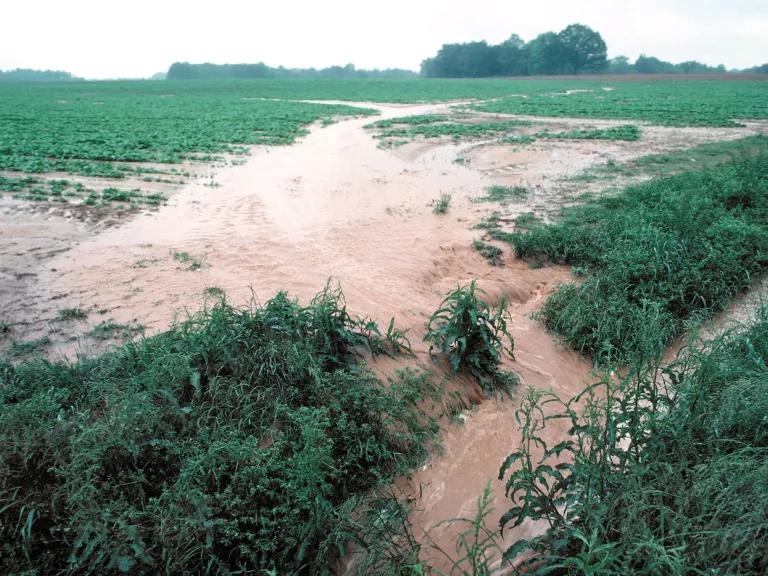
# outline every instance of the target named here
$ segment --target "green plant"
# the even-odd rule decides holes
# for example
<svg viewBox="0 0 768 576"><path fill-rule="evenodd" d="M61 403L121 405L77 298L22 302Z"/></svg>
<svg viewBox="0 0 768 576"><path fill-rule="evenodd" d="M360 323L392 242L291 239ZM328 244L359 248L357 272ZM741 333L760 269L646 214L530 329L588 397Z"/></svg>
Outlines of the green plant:
<svg viewBox="0 0 768 576"><path fill-rule="evenodd" d="M451 203L452 197L450 193L444 193L437 199L432 202L433 209L433 213L440 215L447 213Z"/></svg>
<svg viewBox="0 0 768 576"><path fill-rule="evenodd" d="M450 570L446 573L436 569L436 573L445 576L489 576L507 573L507 567L499 565L494 565L497 558L503 551L500 545L500 535L494 530L488 527L487 522L493 508L493 494L490 481L484 488L482 495L476 500L476 512L472 518L455 518L437 524L434 528L439 529L446 525L462 525L467 527L458 534L455 545L455 553L449 553L438 546L429 538L430 546L442 555L450 563Z"/></svg>
<svg viewBox="0 0 768 576"><path fill-rule="evenodd" d="M474 250L475 250L488 260L491 265L498 266L503 265L503 258L502 260L503 251L496 246L490 245L478 240L474 240L472 245Z"/></svg>
<svg viewBox="0 0 768 576"><path fill-rule="evenodd" d="M201 269L203 265L203 259L198 258L193 256L185 251L178 251L173 253L173 259L183 264L187 264L186 270L191 271L196 271Z"/></svg>
<svg viewBox="0 0 768 576"><path fill-rule="evenodd" d="M204 295L209 297L216 298L225 298L225 291L221 288L217 286L209 286L204 289Z"/></svg>
<svg viewBox="0 0 768 576"><path fill-rule="evenodd" d="M66 362L0 362L0 573L113 573L328 574L350 542L372 542L365 534L386 534L396 512L375 497L395 477L420 464L437 437L438 425L421 407L440 399L428 373L405 369L382 382L358 360L363 353L389 348L374 322L348 315L341 291L328 286L304 307L281 292L262 306L235 309L222 300L166 331L147 338L138 338L103 355ZM388 549L396 554L397 540Z"/></svg>
<svg viewBox="0 0 768 576"><path fill-rule="evenodd" d="M40 351L49 345L50 345L51 341L49 337L46 336L41 338L29 340L12 340L6 352L9 357L14 358L27 356Z"/></svg>
<svg viewBox="0 0 768 576"><path fill-rule="evenodd" d="M524 199L528 194L528 188L521 186L513 186L493 185L486 188L486 195L478 197L475 201L482 202L495 202L506 203L510 201L514 201Z"/></svg>
<svg viewBox="0 0 768 576"><path fill-rule="evenodd" d="M596 574L679 575L708 573L758 575L768 571L766 518L768 495L768 397L765 393L765 368L768 361L768 309L760 308L754 320L706 343L694 340L671 365L662 366L658 357L646 357L619 374L606 369L603 378L567 402L550 392L529 390L517 414L522 439L520 447L508 457L500 471L513 505L501 519L502 527L519 525L526 520L545 520L547 528L544 534L515 542L504 554L509 562L528 551L518 568L532 574ZM568 435L554 445L547 445L547 425L563 421L569 426Z"/></svg>
<svg viewBox="0 0 768 576"><path fill-rule="evenodd" d="M620 126L602 129L582 130L574 130L562 132L555 132L543 131L536 134L538 138L561 139L574 139L578 140L583 139L614 140L636 141L640 139L641 133L639 127L632 125L623 125Z"/></svg>
<svg viewBox="0 0 768 576"><path fill-rule="evenodd" d="M116 338L126 338L131 336L132 334L141 332L144 328L139 325L135 325L119 323L110 320L98 324L87 332L87 336L100 340L106 340Z"/></svg>
<svg viewBox="0 0 768 576"><path fill-rule="evenodd" d="M434 345L447 356L453 373L464 369L474 376L485 390L489 391L498 388L509 391L516 381L514 374L500 370L502 355L505 354L513 358L514 341L507 329L507 319L506 302L502 301L497 307L492 307L478 296L483 293L472 280L467 286L458 286L446 296L438 309L429 318L424 340L431 343L430 354Z"/></svg>
<svg viewBox="0 0 768 576"><path fill-rule="evenodd" d="M60 321L71 321L75 320L80 321L87 319L88 315L86 311L79 308L68 308L59 310L56 319Z"/></svg>
<svg viewBox="0 0 768 576"><path fill-rule="evenodd" d="M617 194L589 200L583 205L565 210L560 222L519 231L509 236L517 255L539 265L549 262L567 263L587 274L580 285L566 284L546 300L540 317L573 348L592 355L596 362L631 361L659 354L671 339L689 325L722 309L732 298L768 269L768 233L764 227L768 210L768 155L734 160L717 168L656 179L629 187Z"/></svg>

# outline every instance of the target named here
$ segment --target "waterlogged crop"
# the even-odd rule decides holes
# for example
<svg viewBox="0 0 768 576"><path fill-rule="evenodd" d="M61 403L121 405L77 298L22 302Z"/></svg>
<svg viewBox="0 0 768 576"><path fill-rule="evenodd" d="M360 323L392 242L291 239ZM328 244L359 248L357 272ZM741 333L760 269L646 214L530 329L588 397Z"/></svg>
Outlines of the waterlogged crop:
<svg viewBox="0 0 768 576"><path fill-rule="evenodd" d="M544 305L540 314L546 325L577 350L593 355L597 361L628 360L653 356L691 322L719 311L737 294L768 269L768 232L765 227L768 210L768 155L723 163L716 169L656 179L630 187L615 196L607 196L564 211L561 221L550 225L540 225L509 236L518 255L540 265L550 261L578 266L587 275L584 283L563 285Z"/></svg>
<svg viewBox="0 0 768 576"><path fill-rule="evenodd" d="M763 307L751 323L719 337L709 343L695 342L672 364L662 369L653 357L632 365L622 378L612 372L568 402L551 392L529 389L516 416L523 436L520 446L505 460L499 474L513 503L500 521L503 528L515 527L527 519L547 522L545 534L515 542L503 555L510 561L526 550L520 570L533 574L634 574L639 576L705 574L763 575L768 571L768 533L766 529L768 502L768 397L764 370L768 359L768 311ZM569 425L569 436L551 446L545 429L557 421Z"/></svg>
<svg viewBox="0 0 768 576"><path fill-rule="evenodd" d="M25 84L4 84L0 91L0 169L30 173L63 172L100 177L121 178L128 174L141 174L146 171L137 163L175 164L185 159L205 160L221 153L236 154L246 152L244 146L254 144L289 144L306 132L306 126L319 119L336 116L370 114L371 110L340 105L316 104L260 99L254 84L205 82L195 83L91 82L54 84L44 87Z"/></svg>
<svg viewBox="0 0 768 576"><path fill-rule="evenodd" d="M427 332L423 339L429 342L448 358L451 367L454 372L465 370L476 378L483 388L489 391L500 388L509 392L518 379L513 373L502 371L500 367L503 354L513 358L514 341L507 328L507 317L506 302L502 301L498 306L492 307L480 297L483 293L474 280L465 286L458 286L446 296L439 309L434 312L427 323Z"/></svg>
<svg viewBox="0 0 768 576"><path fill-rule="evenodd" d="M401 332L391 328L385 338L371 320L349 316L340 291L328 287L305 307L281 293L264 305L237 310L220 298L214 306L155 336L138 339L106 354L69 363L38 360L14 364L0 359L0 572L52 574L179 574L232 573L327 574L350 541L366 542L365 532L387 512L390 501L376 502L376 489L422 460L437 433L437 424L418 407L436 394L427 375L406 369L385 383L356 361L364 351L392 353L404 344Z"/></svg>
<svg viewBox="0 0 768 576"><path fill-rule="evenodd" d="M676 79L670 80L639 82L626 82L610 80L586 81L579 85L580 91L556 90L570 84L564 81L554 82L551 91L528 92L525 97L515 96L475 105L475 109L487 112L554 117L623 119L645 121L655 124L678 126L742 126L740 120L768 118L768 108L764 105L766 89L765 83L761 81L732 82L715 80L703 81ZM577 84L571 83L571 88Z"/></svg>
<svg viewBox="0 0 768 576"><path fill-rule="evenodd" d="M557 132L542 131L537 133L536 137L542 138L572 140L613 140L634 141L639 140L641 133L639 127L632 125L624 125L620 126L601 129L594 129L576 130Z"/></svg>

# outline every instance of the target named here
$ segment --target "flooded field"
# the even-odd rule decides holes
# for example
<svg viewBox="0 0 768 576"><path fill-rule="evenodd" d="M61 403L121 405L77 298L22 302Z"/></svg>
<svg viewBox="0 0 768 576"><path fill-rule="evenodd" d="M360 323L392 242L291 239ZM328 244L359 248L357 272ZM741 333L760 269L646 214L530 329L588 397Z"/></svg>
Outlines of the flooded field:
<svg viewBox="0 0 768 576"><path fill-rule="evenodd" d="M4 322L15 341L47 339L44 353L52 358L94 354L124 337L161 332L178 320L225 295L235 305L266 301L283 289L304 303L328 282L342 286L349 310L385 325L392 316L412 341L415 359L371 361L374 371L389 375L402 365L422 365L444 380L453 378L442 365L433 363L424 337L426 321L450 289L476 279L492 304L507 299L516 358L506 364L519 375L523 387L550 389L565 399L579 393L593 378L590 360L563 346L532 316L560 283L574 279L568 266L533 267L515 257L508 245L488 238L478 226L494 212L496 221L511 223L528 212L545 223L587 193L599 193L648 175L606 181L579 180L579 176L607 164L625 164L640 157L767 132L765 123L753 122L746 128L643 127L637 141L572 139L503 144L494 139L417 136L387 147L368 118L352 118L315 126L292 146L254 146L240 160L205 166L200 174L154 188L169 197L163 206L123 214L109 207L84 215L85 208L32 203L7 197L0 200L0 291ZM520 438L514 415L520 397L483 399L473 383L459 379L453 385L466 405L454 421L442 420L441 449L402 486L414 498L411 525L417 539L451 551L460 526L447 520L472 516L477 498L490 480L497 505L486 521L493 528L506 508L503 482L495 480L501 463ZM445 115L467 126L506 121L503 115L456 110L452 104L395 105L346 103L378 111L377 122L419 115ZM623 124L617 120L526 117L520 135L607 129ZM501 203L481 200L491 185L522 188L521 197ZM504 534L505 545L539 532L541 525L528 522ZM501 259L491 263L472 246L480 238L501 249ZM424 544L423 558L436 568L449 569L446 559ZM83 310L80 320L61 322L61 310ZM450 204L444 214L435 213L434 202L448 194ZM110 324L119 328L102 338L92 338L93 331ZM567 429L561 426L548 430L550 442L560 441Z"/></svg>

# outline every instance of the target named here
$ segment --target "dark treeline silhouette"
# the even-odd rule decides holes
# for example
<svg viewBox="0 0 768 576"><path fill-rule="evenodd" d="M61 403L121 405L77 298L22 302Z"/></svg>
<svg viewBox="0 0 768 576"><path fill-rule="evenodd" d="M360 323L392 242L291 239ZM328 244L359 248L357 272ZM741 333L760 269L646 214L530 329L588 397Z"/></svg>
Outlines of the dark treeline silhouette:
<svg viewBox="0 0 768 576"><path fill-rule="evenodd" d="M207 79L251 79L266 78L275 79L298 78L339 79L366 78L413 78L417 76L416 72L400 69L372 70L356 69L351 63L344 66L336 66L320 69L311 68L305 69L290 69L282 67L271 67L263 63L249 64L193 64L186 62L176 62L171 65L167 73L167 79L172 80Z"/></svg>
<svg viewBox="0 0 768 576"><path fill-rule="evenodd" d="M71 73L63 71L47 70L19 69L4 71L0 70L0 82L19 81L19 82L28 81L57 81L80 80L77 78L73 77Z"/></svg>
<svg viewBox="0 0 768 576"><path fill-rule="evenodd" d="M571 24L558 33L546 31L527 43L515 34L501 44L491 45L483 41L443 45L436 55L423 61L421 67L421 75L427 77L477 77L608 73L613 74L699 74L726 73L724 65L711 66L695 61L690 61L674 64L651 56L641 55L632 64L626 56L618 56L609 60L607 56L607 46L600 33L582 24ZM763 65L735 72L754 73L768 73L768 65Z"/></svg>
<svg viewBox="0 0 768 576"><path fill-rule="evenodd" d="M607 66L607 47L601 35L587 26L573 23L558 33L546 32L526 43L515 33L508 40L497 45L490 45L483 41L460 44L444 44L435 57L424 60L421 66L422 75L428 77L476 77L592 73L604 71Z"/></svg>
<svg viewBox="0 0 768 576"><path fill-rule="evenodd" d="M640 55L636 60L634 64L630 63L628 58L624 56L618 56L609 60L605 71L610 74L701 74L726 73L725 65L711 66L695 61L688 61L676 64L661 60L655 57Z"/></svg>

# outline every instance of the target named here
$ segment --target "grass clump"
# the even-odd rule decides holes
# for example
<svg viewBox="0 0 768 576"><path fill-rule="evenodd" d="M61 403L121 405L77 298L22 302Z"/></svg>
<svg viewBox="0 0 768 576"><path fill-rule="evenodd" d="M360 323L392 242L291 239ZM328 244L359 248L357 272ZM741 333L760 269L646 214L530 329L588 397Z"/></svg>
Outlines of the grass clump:
<svg viewBox="0 0 768 576"><path fill-rule="evenodd" d="M141 325L133 325L121 323L109 320L99 323L87 332L87 336L99 340L106 340L120 338L127 338L142 330Z"/></svg>
<svg viewBox="0 0 768 576"><path fill-rule="evenodd" d="M483 293L472 280L467 286L458 286L446 296L441 305L428 320L427 329L424 340L431 343L430 354L434 346L447 357L454 373L464 370L476 378L485 391L492 391L499 388L508 392L518 380L514 374L500 369L503 353L513 359L514 341L507 328L508 315L505 300L496 307L491 306L478 296Z"/></svg>
<svg viewBox="0 0 768 576"><path fill-rule="evenodd" d="M610 140L615 141L619 140L626 141L636 141L640 139L641 134L640 127L633 125L624 125L620 126L602 129L580 130L575 130L560 132L554 132L544 131L537 133L537 137L553 139L569 139Z"/></svg>
<svg viewBox="0 0 768 576"><path fill-rule="evenodd" d="M49 337L46 336L38 339L26 340L12 340L5 353L11 358L17 358L31 355L39 352L52 343Z"/></svg>
<svg viewBox="0 0 768 576"><path fill-rule="evenodd" d="M625 361L653 356L688 325L721 309L768 268L768 156L734 161L715 170L681 174L632 186L615 196L601 198L565 211L559 223L538 226L511 236L517 255L539 264L547 262L567 263L589 272L581 285L566 284L548 299L540 312L546 326L558 333L575 349L593 355L598 362Z"/></svg>
<svg viewBox="0 0 768 576"><path fill-rule="evenodd" d="M417 137L430 138L452 137L453 139L494 137L501 134L505 135L516 128L523 126L529 126L531 122L520 120L504 120L492 122L450 122L414 124L406 127L397 127L386 129L377 136L383 138L403 137L412 139Z"/></svg>
<svg viewBox="0 0 768 576"><path fill-rule="evenodd" d="M509 144L518 145L529 144L535 142L536 138L530 135L513 135L511 136L507 136L500 138L497 142L500 144Z"/></svg>
<svg viewBox="0 0 768 576"><path fill-rule="evenodd" d="M451 203L452 197L451 193L444 193L437 199L432 202L432 210L434 214L442 215L447 213Z"/></svg>
<svg viewBox="0 0 768 576"><path fill-rule="evenodd" d="M656 361L636 365L622 380L610 375L567 403L551 393L531 390L524 398L517 416L522 432L522 445L506 459L498 477L507 479L507 492L516 504L502 517L502 526L516 526L526 519L546 520L549 529L541 536L517 542L504 553L509 561L525 550L534 552L519 569L531 574L634 574L640 576L706 574L762 575L768 572L768 398L765 375L768 362L768 310L762 308L753 324L689 349L662 373ZM554 420L569 423L571 437L553 446L546 445L543 430Z"/></svg>
<svg viewBox="0 0 768 576"><path fill-rule="evenodd" d="M478 253L488 260L491 265L498 266L503 265L503 251L496 246L485 243L480 240L474 240L472 246Z"/></svg>
<svg viewBox="0 0 768 576"><path fill-rule="evenodd" d="M449 118L445 115L435 114L427 114L423 115L415 115L375 121L364 126L364 128L390 128L397 125L423 125L446 121Z"/></svg>
<svg viewBox="0 0 768 576"><path fill-rule="evenodd" d="M196 271L201 269L203 265L203 259L198 258L193 256L188 252L184 251L178 251L173 253L173 259L178 262L186 265L186 270L191 271Z"/></svg>
<svg viewBox="0 0 768 576"><path fill-rule="evenodd" d="M436 392L426 374L406 370L384 383L357 361L364 350L393 352L392 346L371 321L348 314L341 291L327 288L305 307L281 293L263 305L239 310L221 302L162 333L135 341L100 356L70 363L38 361L0 366L0 573L98 573L233 574L238 573L327 574L354 535L366 495L423 460L438 425L417 406ZM369 511L373 522L387 511Z"/></svg>
<svg viewBox="0 0 768 576"><path fill-rule="evenodd" d="M203 292L205 296L213 298L225 298L225 291L221 288L217 286L210 286L205 288Z"/></svg>
<svg viewBox="0 0 768 576"><path fill-rule="evenodd" d="M59 310L56 319L59 321L81 321L87 319L88 315L86 311L79 308L68 308Z"/></svg>
<svg viewBox="0 0 768 576"><path fill-rule="evenodd" d="M492 185L486 188L486 194L477 198L476 202L498 202L503 204L512 201L522 200L528 196L528 189L523 186Z"/></svg>

